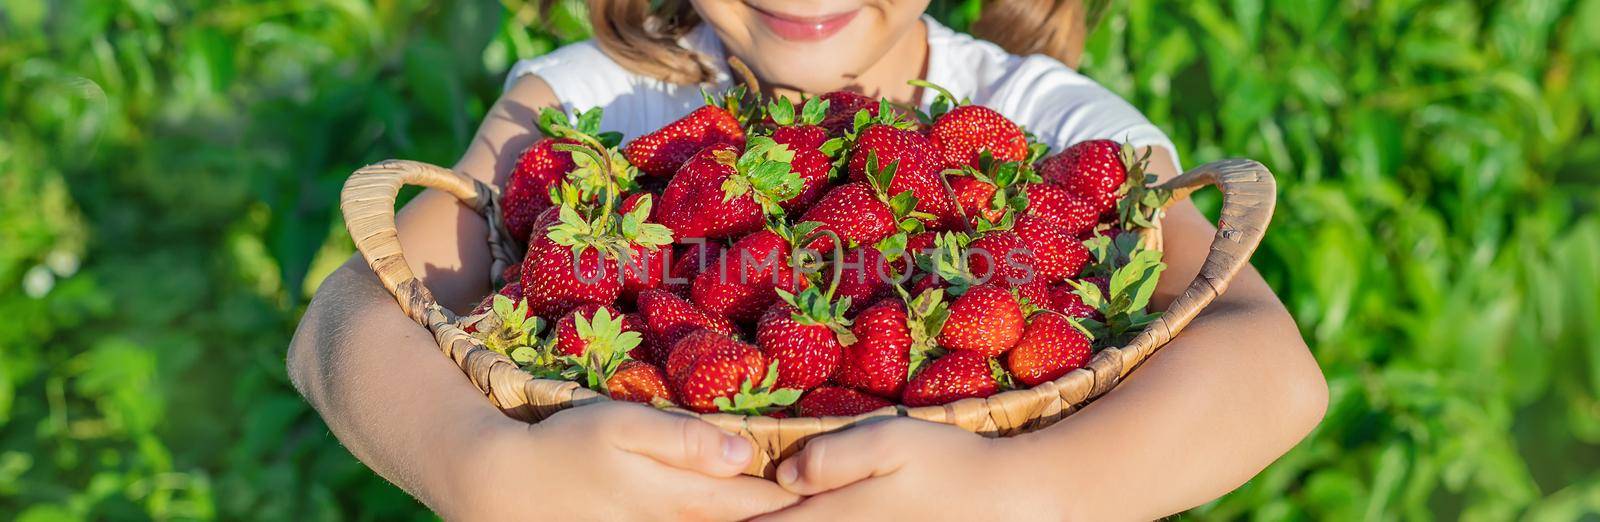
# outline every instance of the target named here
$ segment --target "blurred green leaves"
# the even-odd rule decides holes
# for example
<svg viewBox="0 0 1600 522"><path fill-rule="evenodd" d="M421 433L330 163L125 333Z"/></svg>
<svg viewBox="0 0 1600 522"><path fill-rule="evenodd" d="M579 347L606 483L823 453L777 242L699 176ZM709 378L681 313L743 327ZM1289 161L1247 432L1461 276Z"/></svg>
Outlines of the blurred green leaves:
<svg viewBox="0 0 1600 522"><path fill-rule="evenodd" d="M287 384L282 353L305 300L322 277L352 253L334 205L347 173L370 161L397 156L448 165L464 147L513 63L583 37L588 25L578 2L564 2L543 26L532 3L317 0L58 1L0 0L0 318L0 518L25 520L177 518L318 519L430 518L425 510L352 459ZM1114 2L1090 40L1083 72L1127 97L1173 137L1187 165L1233 155L1257 158L1278 172L1282 192L1276 224L1254 261L1292 311L1328 376L1332 400L1327 419L1309 439L1241 489L1188 515L1208 519L1575 519L1600 513L1600 313L1600 7L1600 0L1510 0L1472 3L1197 0ZM958 27L975 19L982 2L935 0L931 11Z"/></svg>
<svg viewBox="0 0 1600 522"><path fill-rule="evenodd" d="M1600 482L1600 449L1592 435L1599 421L1600 345L1596 340L1600 223L1592 211L1600 201L1600 139L1596 138L1600 57L1592 38L1599 1L1419 2L1265 4L1251 1L1133 2L1092 36L1084 71L1125 95L1172 135L1188 165L1237 154L1260 159L1280 175L1281 197L1273 229L1255 262L1293 312L1329 378L1333 398L1328 418L1309 440L1238 492L1191 514L1205 518L1322 519L1451 518L1502 520L1534 513L1597 513L1584 495Z"/></svg>

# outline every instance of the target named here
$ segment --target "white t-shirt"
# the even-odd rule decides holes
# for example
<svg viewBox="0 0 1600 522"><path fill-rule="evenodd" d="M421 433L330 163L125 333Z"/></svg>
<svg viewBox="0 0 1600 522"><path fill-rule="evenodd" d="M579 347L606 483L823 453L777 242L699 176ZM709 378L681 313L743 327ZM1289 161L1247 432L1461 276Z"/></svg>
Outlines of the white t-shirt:
<svg viewBox="0 0 1600 522"><path fill-rule="evenodd" d="M980 105L990 107L1035 134L1055 152L1077 142L1094 139L1110 139L1136 146L1162 146L1176 158L1176 151L1168 137L1121 97L1054 59L1043 55L1019 56L1010 54L996 45L947 28L926 15L929 51L926 80ZM678 85L630 72L609 58L593 40L570 44L545 55L516 62L508 76L506 88L523 75L535 74L546 81L567 111L601 107L605 110L601 130L622 132L627 140L658 128L703 105L702 88L713 90L730 86L730 76L723 65L712 85ZM711 64L724 64L724 48L709 27L701 25L684 37L682 44L707 56ZM936 93L925 88L922 103L924 110L934 100Z"/></svg>

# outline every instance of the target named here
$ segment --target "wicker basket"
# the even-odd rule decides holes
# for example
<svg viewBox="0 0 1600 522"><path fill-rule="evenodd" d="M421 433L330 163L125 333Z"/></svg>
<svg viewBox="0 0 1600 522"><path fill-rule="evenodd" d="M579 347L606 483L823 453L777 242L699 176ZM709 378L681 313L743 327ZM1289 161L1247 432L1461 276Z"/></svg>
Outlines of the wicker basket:
<svg viewBox="0 0 1600 522"><path fill-rule="evenodd" d="M1224 192L1218 230L1200 272L1163 315L1126 346L1101 350L1087 366L1035 387L1004 392L984 399L966 399L945 405L912 408L897 405L854 417L776 418L674 411L695 416L752 441L759 450L746 473L771 478L778 461L798 450L808 438L876 418L901 416L954 425L985 436L1007 436L1043 428L1070 414L1109 391L1175 335L1228 286L1262 239L1274 208L1276 189L1273 175L1260 163L1248 160L1225 160L1197 167L1160 185L1176 192L1173 202L1208 184L1215 184ZM445 355L453 359L489 400L514 419L535 422L568 408L611 399L573 382L537 379L463 331L458 315L439 305L408 265L401 251L394 218L397 193L403 184L419 185L448 192L488 220L495 275L522 255L500 226L497 188L446 168L411 161L388 160L355 171L344 187L340 201L346 224L358 249L409 317L431 330ZM1158 232L1151 243L1159 248Z"/></svg>

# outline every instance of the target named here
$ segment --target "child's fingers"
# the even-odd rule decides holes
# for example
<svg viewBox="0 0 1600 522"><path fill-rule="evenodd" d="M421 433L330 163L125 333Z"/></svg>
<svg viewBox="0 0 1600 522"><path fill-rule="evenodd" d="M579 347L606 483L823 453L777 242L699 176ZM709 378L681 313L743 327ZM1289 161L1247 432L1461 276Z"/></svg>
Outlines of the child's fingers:
<svg viewBox="0 0 1600 522"><path fill-rule="evenodd" d="M908 438L917 436L913 420L895 419L856 427L817 438L807 443L803 449L782 462L777 469L778 484L790 491L806 497L845 486L859 481L893 472L903 464L902 455L896 448L905 444Z"/></svg>
<svg viewBox="0 0 1600 522"><path fill-rule="evenodd" d="M671 516L662 516L657 518L678 518L698 520L747 520L757 516L789 508L800 501L800 497L764 479L753 477L710 478L696 476L673 481L671 501L684 503L681 511Z"/></svg>
<svg viewBox="0 0 1600 522"><path fill-rule="evenodd" d="M661 412L641 407L616 408L618 419L609 426L612 439L619 449L650 457L667 465L716 477L731 477L737 475L746 467L753 455L753 449L748 441L735 435L728 434L705 422L688 416Z"/></svg>
<svg viewBox="0 0 1600 522"><path fill-rule="evenodd" d="M893 498L887 501L884 496L885 492L876 487L874 481L887 479L869 479L849 488L807 497L795 504L779 511L771 512L755 518L755 522L778 522L861 518L864 506L881 506L886 502L894 502Z"/></svg>

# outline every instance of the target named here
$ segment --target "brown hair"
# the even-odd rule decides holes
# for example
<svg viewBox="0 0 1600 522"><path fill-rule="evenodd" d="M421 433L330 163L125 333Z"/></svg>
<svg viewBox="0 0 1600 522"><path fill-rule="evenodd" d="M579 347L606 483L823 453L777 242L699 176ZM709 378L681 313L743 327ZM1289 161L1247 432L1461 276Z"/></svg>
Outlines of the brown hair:
<svg viewBox="0 0 1600 522"><path fill-rule="evenodd" d="M714 77L716 70L699 55L679 45L678 41L701 21L688 0L587 0L594 41L615 61L632 72L679 84L703 83ZM972 24L971 32L974 36L994 42L1012 54L1045 54L1076 68L1087 31L1105 10L1110 0L989 0L984 2L980 17ZM541 12L546 13L560 0L536 0Z"/></svg>

